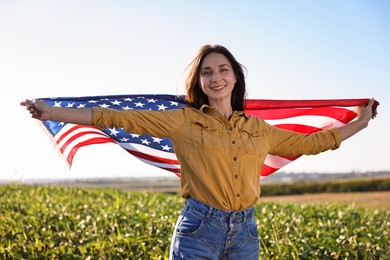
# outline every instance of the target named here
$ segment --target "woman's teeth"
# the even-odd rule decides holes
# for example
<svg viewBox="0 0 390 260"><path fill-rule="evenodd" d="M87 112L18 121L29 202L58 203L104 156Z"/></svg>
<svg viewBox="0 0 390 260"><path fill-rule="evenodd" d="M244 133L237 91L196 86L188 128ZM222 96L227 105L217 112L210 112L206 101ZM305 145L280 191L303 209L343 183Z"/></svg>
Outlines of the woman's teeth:
<svg viewBox="0 0 390 260"><path fill-rule="evenodd" d="M215 86L211 88L213 89L220 89L225 87L227 85L219 85L221 86Z"/></svg>

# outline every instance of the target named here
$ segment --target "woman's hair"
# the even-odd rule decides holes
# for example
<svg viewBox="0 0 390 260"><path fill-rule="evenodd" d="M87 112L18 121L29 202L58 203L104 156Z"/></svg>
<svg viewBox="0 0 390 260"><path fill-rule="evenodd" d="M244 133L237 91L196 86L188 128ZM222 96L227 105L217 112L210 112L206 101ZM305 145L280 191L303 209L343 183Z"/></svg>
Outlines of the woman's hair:
<svg viewBox="0 0 390 260"><path fill-rule="evenodd" d="M217 53L222 54L231 62L232 68L237 80L233 90L231 99L231 103L233 110L242 111L244 110L244 102L246 94L246 88L245 79L243 71L244 66L239 63L234 57L228 49L220 45L204 45L198 52L196 56L189 66L189 70L188 75L185 82L186 86L186 101L193 107L199 109L203 105L208 103L208 98L201 88L199 80L200 76L200 67L203 61L204 57L211 53Z"/></svg>

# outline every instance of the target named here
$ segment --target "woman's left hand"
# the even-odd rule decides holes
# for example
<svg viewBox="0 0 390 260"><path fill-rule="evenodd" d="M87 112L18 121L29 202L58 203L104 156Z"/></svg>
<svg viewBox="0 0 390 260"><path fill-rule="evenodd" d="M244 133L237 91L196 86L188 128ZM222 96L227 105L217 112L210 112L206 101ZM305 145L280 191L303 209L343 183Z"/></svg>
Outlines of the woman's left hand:
<svg viewBox="0 0 390 260"><path fill-rule="evenodd" d="M367 127L370 120L376 117L377 113L375 107L374 108L375 99L371 98L366 105L359 106L357 112L357 119L343 126L339 127L340 136L341 140L342 141L347 139L358 132Z"/></svg>
<svg viewBox="0 0 390 260"><path fill-rule="evenodd" d="M357 120L355 120L363 123L363 125L367 126L370 120L375 118L377 114L377 111L373 107L375 100L374 98L371 98L366 105L360 106L358 107L357 114Z"/></svg>

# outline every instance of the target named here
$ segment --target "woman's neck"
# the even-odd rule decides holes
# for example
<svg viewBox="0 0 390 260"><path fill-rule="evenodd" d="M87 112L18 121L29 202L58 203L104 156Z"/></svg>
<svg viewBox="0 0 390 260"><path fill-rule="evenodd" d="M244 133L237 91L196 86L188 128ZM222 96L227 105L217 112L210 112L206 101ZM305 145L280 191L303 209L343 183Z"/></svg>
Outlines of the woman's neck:
<svg viewBox="0 0 390 260"><path fill-rule="evenodd" d="M217 109L223 116L229 120L232 114L233 114L233 110L231 104L226 102L217 102L213 101L215 102L210 102L210 104L209 105Z"/></svg>

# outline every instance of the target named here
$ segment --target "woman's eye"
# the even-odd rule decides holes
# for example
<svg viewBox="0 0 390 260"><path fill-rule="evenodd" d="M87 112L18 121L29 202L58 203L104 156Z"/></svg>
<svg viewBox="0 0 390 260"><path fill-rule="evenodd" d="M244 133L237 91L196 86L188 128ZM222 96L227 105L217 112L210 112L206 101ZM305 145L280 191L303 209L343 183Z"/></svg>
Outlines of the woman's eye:
<svg viewBox="0 0 390 260"><path fill-rule="evenodd" d="M202 74L203 76L207 76L212 74L211 73L210 71L202 71L201 75Z"/></svg>

